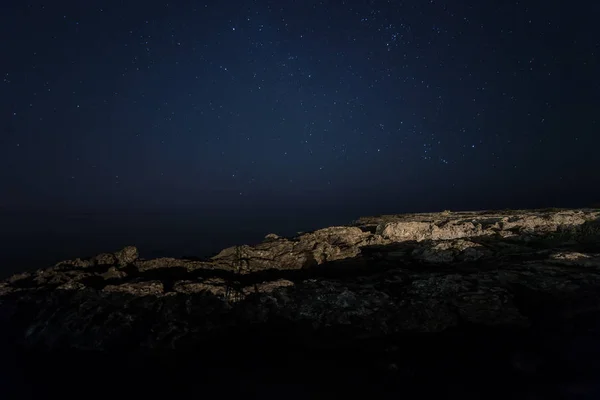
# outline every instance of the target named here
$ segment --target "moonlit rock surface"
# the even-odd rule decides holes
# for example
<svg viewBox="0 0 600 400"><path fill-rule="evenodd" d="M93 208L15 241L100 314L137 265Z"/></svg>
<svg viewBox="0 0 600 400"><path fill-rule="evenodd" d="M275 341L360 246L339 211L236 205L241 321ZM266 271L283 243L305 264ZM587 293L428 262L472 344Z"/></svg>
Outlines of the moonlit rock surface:
<svg viewBox="0 0 600 400"><path fill-rule="evenodd" d="M230 374L278 374L322 380L324 368L345 376L345 388L352 391L354 374L364 370L363 383L373 382L372 390L384 381L399 393L412 390L423 380L435 379L461 393L484 395L495 377L506 382L504 395L573 388L581 376L592 379L600 364L600 210L580 210L530 210L392 215L362 218L347 226L329 227L287 238L269 234L261 244L230 247L208 260L165 258L141 259L135 246L83 260L64 261L45 269L20 273L0 282L0 315L5 337L4 342L41 364L61 361L66 353L78 363L93 359L92 354L128 354L126 364L146 374L159 363L167 362L204 372L224 356L238 366ZM539 383L537 390L518 386L531 378ZM458 383L477 376L467 391ZM290 363L287 354L303 355L300 361ZM587 352L575 344L585 341ZM254 385L266 378L253 376ZM90 370L103 364L99 360Z"/></svg>

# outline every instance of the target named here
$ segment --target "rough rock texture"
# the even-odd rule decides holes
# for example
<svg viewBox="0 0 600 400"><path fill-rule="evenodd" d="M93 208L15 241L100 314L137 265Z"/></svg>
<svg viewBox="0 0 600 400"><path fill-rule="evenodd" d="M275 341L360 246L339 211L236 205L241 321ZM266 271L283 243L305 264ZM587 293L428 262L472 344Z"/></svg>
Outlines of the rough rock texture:
<svg viewBox="0 0 600 400"><path fill-rule="evenodd" d="M338 397L364 389L368 395L447 394L478 398L575 398L575 392L593 393L600 368L600 210L520 210L514 211L413 214L361 218L349 226L326 228L287 239L270 233L260 245L229 247L207 261L168 258L142 260L132 245L114 254L107 253L85 260L63 261L50 268L18 274L0 283L0 326L5 327L2 338L16 360L27 360L22 368L44 390L64 388L49 370L79 382L94 382L109 371L112 386L129 384L136 396L144 391L138 380L164 382L169 392L205 393L237 388L239 394L257 390L261 397ZM148 385L145 397L156 392Z"/></svg>
<svg viewBox="0 0 600 400"><path fill-rule="evenodd" d="M379 235L373 235L356 227L329 227L315 232L303 234L293 240L288 240L271 234L267 236L265 242L256 246L238 246L225 249L211 259L218 263L224 263L234 267L242 273L248 273L268 269L276 269L280 270L308 268L328 262L350 258L359 255L362 247L370 245L389 243Z"/></svg>

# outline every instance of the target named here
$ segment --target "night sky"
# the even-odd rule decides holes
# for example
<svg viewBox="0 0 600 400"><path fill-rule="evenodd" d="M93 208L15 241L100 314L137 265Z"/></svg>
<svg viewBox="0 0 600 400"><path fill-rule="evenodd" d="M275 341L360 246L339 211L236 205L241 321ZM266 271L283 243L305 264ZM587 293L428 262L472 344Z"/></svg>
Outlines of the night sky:
<svg viewBox="0 0 600 400"><path fill-rule="evenodd" d="M344 223L363 215L422 211L563 206L590 206L600 202L600 51L599 4L555 1L222 1L204 2L182 1L7 1L0 8L0 211L0 235L6 246L0 249L0 261L10 263L89 255L137 243L144 255L193 253L200 255L240 241L258 240L268 232L285 233Z"/></svg>

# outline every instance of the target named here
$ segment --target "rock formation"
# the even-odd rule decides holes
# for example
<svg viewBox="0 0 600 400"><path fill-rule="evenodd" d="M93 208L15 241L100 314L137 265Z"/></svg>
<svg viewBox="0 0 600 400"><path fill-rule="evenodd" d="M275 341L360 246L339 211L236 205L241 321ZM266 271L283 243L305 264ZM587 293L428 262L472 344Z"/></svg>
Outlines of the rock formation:
<svg viewBox="0 0 600 400"><path fill-rule="evenodd" d="M25 362L20 371L38 382L45 376L43 389L61 387L51 369L67 370L81 382L95 382L108 372L112 384L136 383L131 387L139 395L144 388L154 394L153 388L135 380L131 371L155 382L168 382L169 392L222 390L259 391L261 397L280 396L316 397L319 392L335 397L361 390L376 397L411 393L460 395L466 397L574 398L576 390L593 393L600 369L600 210L560 210L551 209L413 214L361 218L348 226L330 227L288 238L269 233L260 245L229 247L206 261L168 258L144 260L133 246L87 259L66 260L43 270L23 272L0 282L0 323L6 355ZM57 367L62 361L70 367ZM193 385L202 380L201 389Z"/></svg>

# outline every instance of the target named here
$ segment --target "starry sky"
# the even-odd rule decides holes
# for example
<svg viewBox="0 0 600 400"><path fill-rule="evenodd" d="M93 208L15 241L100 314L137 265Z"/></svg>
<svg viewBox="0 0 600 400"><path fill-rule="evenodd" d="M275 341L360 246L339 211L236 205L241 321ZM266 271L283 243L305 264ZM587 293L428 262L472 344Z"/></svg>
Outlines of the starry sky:
<svg viewBox="0 0 600 400"><path fill-rule="evenodd" d="M423 211L592 205L600 202L600 107L598 3L589 3L583 8L557 1L462 0L396 1L143 1L71 1L49 2L8 0L0 12L0 76L0 208L4 221L1 234L24 246L45 237L62 237L61 246L71 252L83 251L72 240L97 248L101 237L125 235L111 241L147 242L148 250L168 236L175 242L214 239L213 247L238 240L260 237L271 231L299 230L349 221L362 215Z"/></svg>

